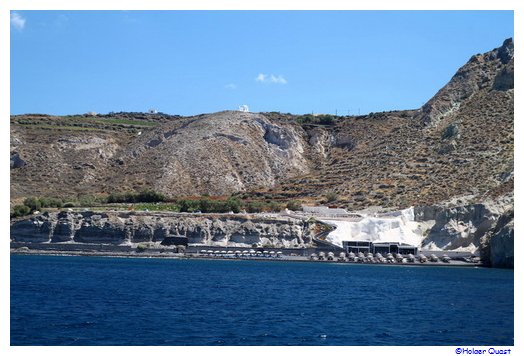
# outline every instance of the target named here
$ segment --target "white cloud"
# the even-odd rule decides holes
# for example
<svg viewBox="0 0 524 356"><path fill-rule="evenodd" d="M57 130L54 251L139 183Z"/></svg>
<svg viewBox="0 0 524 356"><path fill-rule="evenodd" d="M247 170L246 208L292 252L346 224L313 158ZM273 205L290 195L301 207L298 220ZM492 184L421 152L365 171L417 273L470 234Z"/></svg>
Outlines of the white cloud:
<svg viewBox="0 0 524 356"><path fill-rule="evenodd" d="M267 76L264 74L261 73L254 79L259 82L263 82L265 81Z"/></svg>
<svg viewBox="0 0 524 356"><path fill-rule="evenodd" d="M10 22L13 27L18 30L23 30L25 26L26 20L25 18L24 18L19 14L15 12L12 12L10 16Z"/></svg>
<svg viewBox="0 0 524 356"><path fill-rule="evenodd" d="M224 88L233 90L237 88L237 85L233 83L228 83L230 84L226 84L224 87Z"/></svg>
<svg viewBox="0 0 524 356"><path fill-rule="evenodd" d="M272 73L270 76L270 82L274 83L283 84L287 84L287 80L280 75L278 76L274 76Z"/></svg>
<svg viewBox="0 0 524 356"><path fill-rule="evenodd" d="M263 83L283 84L287 84L287 81L283 76L279 75L277 76L273 74L266 74L260 73L255 79L255 81Z"/></svg>

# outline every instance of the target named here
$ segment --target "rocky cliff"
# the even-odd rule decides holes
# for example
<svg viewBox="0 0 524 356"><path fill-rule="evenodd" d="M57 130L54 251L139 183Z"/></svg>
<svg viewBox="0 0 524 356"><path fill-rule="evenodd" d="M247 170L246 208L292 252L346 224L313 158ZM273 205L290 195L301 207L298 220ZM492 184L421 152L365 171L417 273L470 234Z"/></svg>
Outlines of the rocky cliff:
<svg viewBox="0 0 524 356"><path fill-rule="evenodd" d="M510 210L499 217L495 226L481 241L481 253L484 260L489 261L491 266L507 268L514 268L514 211Z"/></svg>
<svg viewBox="0 0 524 356"><path fill-rule="evenodd" d="M198 245L251 247L255 244L261 247L267 246L278 247L302 247L311 246L315 230L320 227L316 223L290 218L272 218L232 215L203 215L199 216L186 214L114 212L62 212L46 213L12 223L10 236L13 242L30 242L109 244L116 245L144 243L169 244L169 240L174 237L186 237L189 244Z"/></svg>
<svg viewBox="0 0 524 356"><path fill-rule="evenodd" d="M488 199L482 202L460 204L456 201L450 202L446 205L442 204L430 206L415 207L415 220L420 222L424 221L433 223L422 243L423 248L436 248L446 250L453 250L460 249L479 252L484 263L496 267L513 268L514 249L513 244L513 196L503 196L496 200Z"/></svg>
<svg viewBox="0 0 524 356"><path fill-rule="evenodd" d="M481 91L496 91L513 89L514 45L512 39L508 39L503 42L502 46L484 54L479 54L472 56L468 63L461 67L449 82L431 99L424 105L416 116L420 120L426 125L437 125L440 120L455 112L473 96Z"/></svg>

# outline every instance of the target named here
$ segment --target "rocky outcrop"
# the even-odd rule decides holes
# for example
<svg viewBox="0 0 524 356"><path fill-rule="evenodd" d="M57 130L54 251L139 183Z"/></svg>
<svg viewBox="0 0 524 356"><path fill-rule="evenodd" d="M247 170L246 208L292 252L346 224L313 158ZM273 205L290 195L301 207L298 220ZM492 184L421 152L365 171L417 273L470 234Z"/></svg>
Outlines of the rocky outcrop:
<svg viewBox="0 0 524 356"><path fill-rule="evenodd" d="M228 111L177 120L163 125L155 130L146 132L132 143L127 154L120 158L127 164L123 168L126 174L121 176L123 184L133 184L139 177L155 190L170 196L207 194L212 195L227 195L235 192L244 191L260 187L272 187L281 179L309 172L311 164L308 155L310 150L305 131L299 126L281 122L274 122L262 114Z"/></svg>
<svg viewBox="0 0 524 356"><path fill-rule="evenodd" d="M14 152L12 152L10 158L10 167L11 169L16 168L20 168L27 164L26 163L19 155L18 153Z"/></svg>
<svg viewBox="0 0 524 356"><path fill-rule="evenodd" d="M513 57L510 62L498 73L494 80L493 89L501 91L509 90L514 88L514 62Z"/></svg>
<svg viewBox="0 0 524 356"><path fill-rule="evenodd" d="M484 260L488 261L492 267L509 268L514 268L514 211L510 210L499 217L495 227L481 240L481 254Z"/></svg>
<svg viewBox="0 0 524 356"><path fill-rule="evenodd" d="M502 46L484 54L475 55L462 67L457 72L447 84L431 99L421 108L421 113L416 117L425 124L430 126L435 125L444 117L458 110L465 101L481 89L494 87L498 90L504 90L513 88L513 67L514 45L511 38L504 41Z"/></svg>
<svg viewBox="0 0 524 356"><path fill-rule="evenodd" d="M281 247L299 247L310 246L314 235L315 223L289 218L253 218L249 216L219 215L206 215L198 216L185 214L110 212L97 213L91 212L61 212L57 213L46 213L11 223L11 240L15 242L31 242L107 244L117 245L147 242L168 244L171 237L186 237L189 244L198 245L250 247L254 245Z"/></svg>
<svg viewBox="0 0 524 356"><path fill-rule="evenodd" d="M435 223L422 243L422 246L433 246L440 249L451 250L459 248L465 248L472 245L476 246L480 246L480 238L489 231L491 227L495 224L497 216L483 204L468 205L444 209L437 212L434 217Z"/></svg>
<svg viewBox="0 0 524 356"><path fill-rule="evenodd" d="M479 251L484 263L496 267L513 267L513 197L503 197L496 200L487 200L482 203L446 206L442 205L425 206L415 208L415 221L435 221L434 225L430 229L422 243L422 248L436 248L446 250L462 249L472 251Z"/></svg>

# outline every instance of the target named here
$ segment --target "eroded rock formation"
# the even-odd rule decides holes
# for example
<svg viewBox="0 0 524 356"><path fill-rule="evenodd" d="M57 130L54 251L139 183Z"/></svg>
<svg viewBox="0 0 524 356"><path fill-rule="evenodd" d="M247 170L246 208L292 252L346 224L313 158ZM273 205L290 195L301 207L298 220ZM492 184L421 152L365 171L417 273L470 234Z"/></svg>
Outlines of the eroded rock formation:
<svg viewBox="0 0 524 356"><path fill-rule="evenodd" d="M46 213L13 223L11 227L11 240L15 242L86 243L119 245L146 242L161 243L174 236L187 238L189 244L199 245L252 247L252 245L282 247L298 247L311 246L316 223L290 218L271 218L225 215L205 215L199 216L184 214L115 212L64 212Z"/></svg>

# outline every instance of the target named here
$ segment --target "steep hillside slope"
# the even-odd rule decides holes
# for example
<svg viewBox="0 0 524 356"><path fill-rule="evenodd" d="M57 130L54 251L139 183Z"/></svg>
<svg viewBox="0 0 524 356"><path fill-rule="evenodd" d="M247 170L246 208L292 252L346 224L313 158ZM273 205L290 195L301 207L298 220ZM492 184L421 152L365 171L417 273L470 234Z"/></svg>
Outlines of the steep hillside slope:
<svg viewBox="0 0 524 356"><path fill-rule="evenodd" d="M481 55L475 55L421 110L375 114L341 120L329 132L335 142L345 142L350 144L331 146L323 168L306 175L289 180L273 190L278 194L290 196L320 196L334 191L341 200L352 208L359 208L371 205L394 206L403 206L434 203L463 195L481 196L490 193L504 194L513 190L513 118L514 114L513 65L513 42L507 39L502 47Z"/></svg>
<svg viewBox="0 0 524 356"><path fill-rule="evenodd" d="M441 90L420 109L379 113L355 117L342 117L315 123L308 122L303 116L275 113L246 113L228 111L191 117L126 113L94 116L54 117L43 115L11 116L11 200L16 201L28 196L54 196L65 197L135 190L154 189L169 196L246 194L279 199L325 200L326 195L336 203L354 209L375 205L386 207L432 204L461 196L474 196L476 200L487 195L504 195L513 191L513 43L510 38L499 48L484 54L473 56Z"/></svg>
<svg viewBox="0 0 524 356"><path fill-rule="evenodd" d="M144 178L144 184L171 196L210 194L208 195L228 195L234 192L273 186L278 180L307 173L310 169L310 157L308 144L304 139L305 134L301 127L280 122L274 123L262 114L227 111L218 113L183 119L172 122L145 133L130 145L126 153L121 158L124 162L123 169L115 177L125 185L131 186L139 180Z"/></svg>

